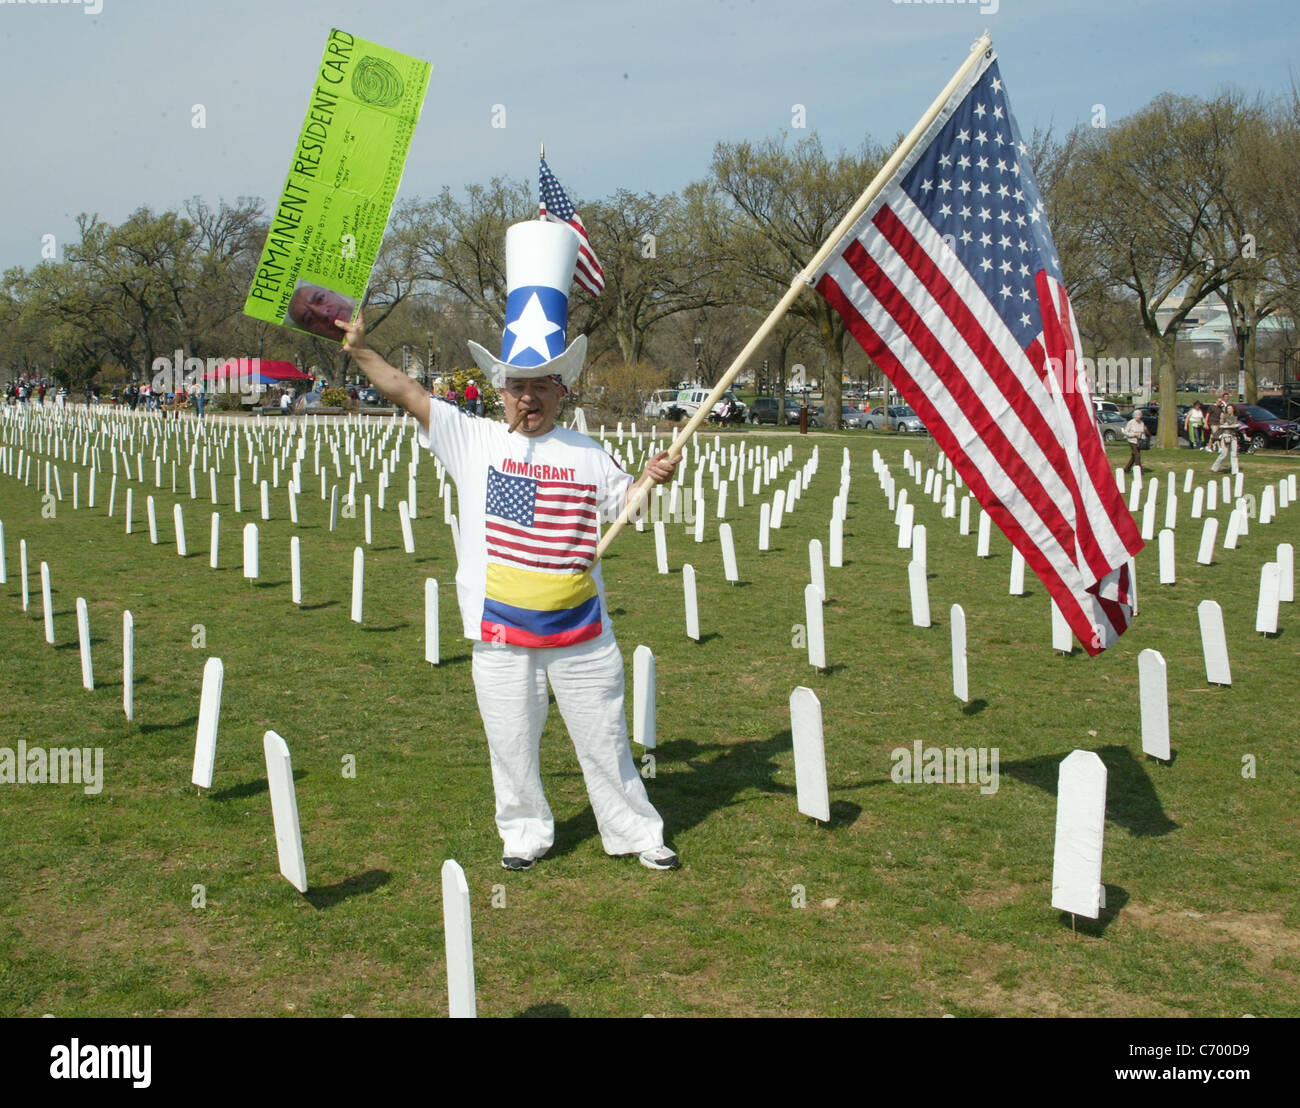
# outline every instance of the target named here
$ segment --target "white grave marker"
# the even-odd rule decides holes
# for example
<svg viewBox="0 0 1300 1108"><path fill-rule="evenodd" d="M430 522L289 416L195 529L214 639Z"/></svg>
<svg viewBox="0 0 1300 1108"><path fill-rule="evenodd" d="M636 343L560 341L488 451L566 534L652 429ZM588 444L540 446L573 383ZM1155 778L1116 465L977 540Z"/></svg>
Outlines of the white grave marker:
<svg viewBox="0 0 1300 1108"><path fill-rule="evenodd" d="M408 554L414 554L415 550L412 524L408 505L406 501L400 501L399 506L399 515L402 531L404 552Z"/></svg>
<svg viewBox="0 0 1300 1108"><path fill-rule="evenodd" d="M1198 613L1207 683L1230 686L1232 682L1222 610L1217 602L1206 599L1198 604Z"/></svg>
<svg viewBox="0 0 1300 1108"><path fill-rule="evenodd" d="M807 644L809 664L819 669L826 669L824 633L824 621L821 598L815 585L809 584L804 589Z"/></svg>
<svg viewBox="0 0 1300 1108"><path fill-rule="evenodd" d="M123 709L128 723L134 720L134 652L133 617L131 611L127 610L123 612Z"/></svg>
<svg viewBox="0 0 1300 1108"><path fill-rule="evenodd" d="M766 551L770 549L770 506L764 502L760 507L759 540L759 551Z"/></svg>
<svg viewBox="0 0 1300 1108"><path fill-rule="evenodd" d="M1160 652L1150 648L1140 651L1138 658L1142 749L1145 754L1166 761L1170 760L1170 744L1166 662Z"/></svg>
<svg viewBox="0 0 1300 1108"><path fill-rule="evenodd" d="M201 697L192 776L192 783L201 788L211 788L213 775L221 702L224 680L224 667L220 658L212 657L206 661L203 673Z"/></svg>
<svg viewBox="0 0 1300 1108"><path fill-rule="evenodd" d="M925 565L914 558L909 562L908 569L913 626L927 628L931 625L927 575Z"/></svg>
<svg viewBox="0 0 1300 1108"><path fill-rule="evenodd" d="M660 575L668 574L669 570L667 556L665 526L663 520L656 520L653 525L657 570Z"/></svg>
<svg viewBox="0 0 1300 1108"><path fill-rule="evenodd" d="M1175 567L1175 537L1173 529L1165 528L1159 533L1159 584L1172 585L1176 584Z"/></svg>
<svg viewBox="0 0 1300 1108"><path fill-rule="evenodd" d="M695 572L692 565L685 563L682 568L685 607L686 629L687 636L698 642L700 636Z"/></svg>
<svg viewBox="0 0 1300 1108"><path fill-rule="evenodd" d="M1205 565L1213 565L1214 546L1216 545L1219 522L1215 517L1206 517L1203 526L1202 535L1197 557L1198 564Z"/></svg>
<svg viewBox="0 0 1300 1108"><path fill-rule="evenodd" d="M48 564L42 560L39 568L40 570L44 616L45 641L52 645L55 641L54 632L50 574Z"/></svg>
<svg viewBox="0 0 1300 1108"><path fill-rule="evenodd" d="M822 602L825 603L827 596L825 586L825 572L822 547L820 540L814 539L809 541L809 561L811 582L817 589Z"/></svg>
<svg viewBox="0 0 1300 1108"><path fill-rule="evenodd" d="M268 730L264 736L264 753L271 799L279 868L282 875L301 893L306 893L308 885L290 753L284 739L275 732Z"/></svg>
<svg viewBox="0 0 1300 1108"><path fill-rule="evenodd" d="M832 520L830 527L829 563L832 568L843 568L843 535L844 519L840 517Z"/></svg>
<svg viewBox="0 0 1300 1108"><path fill-rule="evenodd" d="M953 604L950 610L951 634L951 648L954 695L963 702L969 701L966 623L964 610L959 604Z"/></svg>
<svg viewBox="0 0 1300 1108"><path fill-rule="evenodd" d="M977 557L986 558L990 556L991 521L987 513L981 509L977 537Z"/></svg>
<svg viewBox="0 0 1300 1108"><path fill-rule="evenodd" d="M351 621L361 624L362 620L363 601L364 552L361 546L354 548L351 608Z"/></svg>
<svg viewBox="0 0 1300 1108"><path fill-rule="evenodd" d="M899 508L898 534L897 549L910 549L913 535L914 506L909 503L905 503Z"/></svg>
<svg viewBox="0 0 1300 1108"><path fill-rule="evenodd" d="M1052 908L1093 919L1098 917L1104 896L1101 880L1107 774L1106 767L1093 751L1075 750L1061 762L1058 779L1057 806L1051 904Z"/></svg>
<svg viewBox="0 0 1300 1108"><path fill-rule="evenodd" d="M734 539L730 523L721 523L719 527L719 537L721 545L724 565L724 574L727 581L733 583L738 582L738 573L734 543Z"/></svg>
<svg viewBox="0 0 1300 1108"><path fill-rule="evenodd" d="M291 601L296 605L302 605L302 584L301 561L300 541L298 536L292 536L290 546L291 590Z"/></svg>
<svg viewBox="0 0 1300 1108"><path fill-rule="evenodd" d="M258 527L254 522L245 525L243 536L243 576L250 580L255 580L260 576Z"/></svg>
<svg viewBox="0 0 1300 1108"><path fill-rule="evenodd" d="M177 552L178 556L183 558L187 557L187 544L182 509L179 502L173 506L173 513Z"/></svg>
<svg viewBox="0 0 1300 1108"><path fill-rule="evenodd" d="M425 660L432 665L440 665L440 656L439 599L436 579L428 578L425 585Z"/></svg>
<svg viewBox="0 0 1300 1108"><path fill-rule="evenodd" d="M797 808L800 813L824 822L829 822L830 816L821 706L818 698L811 688L800 686L791 693L790 704L797 794Z"/></svg>
<svg viewBox="0 0 1300 1108"><path fill-rule="evenodd" d="M447 969L449 1012L450 1018L476 1018L476 1006L470 893L464 872L458 863L449 859L444 862L441 873L445 946Z"/></svg>
<svg viewBox="0 0 1300 1108"><path fill-rule="evenodd" d="M633 739L647 749L653 749L657 744L657 701L655 656L648 646L639 645L634 649L633 662L634 692L633 699Z"/></svg>
<svg viewBox="0 0 1300 1108"><path fill-rule="evenodd" d="M1009 595L1019 596L1024 594L1025 566L1025 559L1018 549L1012 547L1009 581Z"/></svg>
<svg viewBox="0 0 1300 1108"><path fill-rule="evenodd" d="M912 536L912 560L918 562L924 571L928 572L928 538L925 526L918 524L913 527Z"/></svg>
<svg viewBox="0 0 1300 1108"><path fill-rule="evenodd" d="M1072 654L1074 647L1074 637L1071 629L1056 603L1050 600L1053 650L1060 653Z"/></svg>
<svg viewBox="0 0 1300 1108"><path fill-rule="evenodd" d="M1279 582L1278 563L1269 561L1261 567L1261 572L1255 629L1258 634L1275 635L1278 631L1279 605Z"/></svg>
<svg viewBox="0 0 1300 1108"><path fill-rule="evenodd" d="M1289 603L1294 602L1294 551L1291 543L1282 543L1277 546L1276 559L1279 576L1279 601Z"/></svg>
<svg viewBox="0 0 1300 1108"><path fill-rule="evenodd" d="M94 691L94 680L91 650L91 641L87 603L83 597L76 597L76 609L83 687L89 691Z"/></svg>

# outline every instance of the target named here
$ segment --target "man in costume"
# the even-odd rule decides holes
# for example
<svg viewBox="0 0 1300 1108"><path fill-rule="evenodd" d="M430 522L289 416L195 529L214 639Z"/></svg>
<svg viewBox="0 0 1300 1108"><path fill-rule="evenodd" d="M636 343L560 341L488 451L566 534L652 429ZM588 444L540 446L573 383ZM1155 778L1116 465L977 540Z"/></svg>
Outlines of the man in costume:
<svg viewBox="0 0 1300 1108"><path fill-rule="evenodd" d="M377 388L419 421L421 442L439 458L457 487L460 539L457 591L465 635L473 641L473 677L490 751L504 868L525 871L554 844L554 822L540 779L539 742L548 711L548 680L575 747L606 853L637 856L648 869L677 869L679 857L664 845L662 819L650 803L629 746L625 717L623 661L613 634L596 553L599 514L612 521L623 507L633 480L595 440L555 423L565 395L581 372L586 346L585 335L564 348L568 293L578 249L577 236L565 225L539 221L515 225L506 232L508 295L501 358L471 342L471 353L503 398L507 424L472 418L450 405L431 402L425 390L365 345L363 320L336 323L347 336L345 348ZM670 480L678 463L663 452L648 461L644 475L656 484Z"/></svg>

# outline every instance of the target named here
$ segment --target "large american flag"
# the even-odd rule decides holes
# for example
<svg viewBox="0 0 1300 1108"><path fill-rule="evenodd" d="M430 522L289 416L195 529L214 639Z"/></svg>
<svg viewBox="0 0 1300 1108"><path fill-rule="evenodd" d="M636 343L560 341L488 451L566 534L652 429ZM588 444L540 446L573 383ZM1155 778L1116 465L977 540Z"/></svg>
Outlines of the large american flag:
<svg viewBox="0 0 1300 1108"><path fill-rule="evenodd" d="M572 572L587 570L594 561L598 537L595 490L593 485L554 480L536 480L529 477L502 473L494 467L489 467L485 522L489 558L522 568Z"/></svg>
<svg viewBox="0 0 1300 1108"><path fill-rule="evenodd" d="M924 422L978 500L1038 575L1083 645L1093 656L1116 641L1131 620L1133 593L1127 562L1144 545L1117 489L1096 426L1088 383L1079 372L1080 343L1039 191L1007 99L993 51L987 51L877 197L810 279Z"/></svg>
<svg viewBox="0 0 1300 1108"><path fill-rule="evenodd" d="M584 225L578 213L543 158L540 162L539 179L539 213L550 221L565 224L572 228L579 238L579 254L575 265L574 280L593 295L599 295L605 283L603 270L592 248Z"/></svg>

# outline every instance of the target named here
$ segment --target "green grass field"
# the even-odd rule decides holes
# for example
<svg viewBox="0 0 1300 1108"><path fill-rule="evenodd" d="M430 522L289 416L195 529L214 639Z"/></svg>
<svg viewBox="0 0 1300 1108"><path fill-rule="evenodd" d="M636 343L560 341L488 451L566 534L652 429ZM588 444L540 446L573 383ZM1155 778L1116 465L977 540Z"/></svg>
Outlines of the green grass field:
<svg viewBox="0 0 1300 1108"><path fill-rule="evenodd" d="M731 509L742 582L727 585L713 518L699 546L682 525L669 525L670 575L657 575L651 534L624 533L605 562L605 585L628 671L638 642L657 654L659 747L649 788L684 868L661 874L603 854L573 751L555 711L543 739L544 780L557 820L557 847L528 874L500 870L488 761L452 588L455 564L431 459L422 462L415 556L403 553L393 488L366 555L365 623L349 621L352 549L363 540L360 512L331 533L309 449L296 529L282 483L262 524L246 461L242 516L233 514L230 453L222 464L220 569L208 568L208 488L155 491L148 453L131 536L123 533L124 478L110 520L106 476L86 508L86 470L60 460L63 499L46 519L35 484L0 475L8 582L0 587L0 745L103 747L105 784L97 796L75 785L0 785L0 1015L444 1015L447 1009L439 869L448 857L465 867L472 898L480 1015L1298 1015L1300 1010L1300 912L1296 903L1300 625L1288 603L1273 639L1253 633L1260 568L1282 541L1300 545L1300 508L1291 506L1204 568L1193 561L1200 528L1180 495L1177 585L1157 585L1155 542L1139 555L1140 616L1118 645L1096 658L1052 653L1047 595L1031 572L1025 597L1007 596L1010 544L996 532L988 560L901 471L905 447L934 464L933 442L867 434L724 433L721 442L793 443L796 467L820 445L820 472L765 554L757 552L758 502ZM1109 771L1102 919L1073 921L1050 907L1057 764L1076 747L1097 751ZM796 646L811 537L825 542L843 446L853 454L844 569L827 569L827 672L814 671ZM269 727L291 747L311 890L301 896L279 875L261 745ZM797 813L788 699L796 685L814 688L822 703L833 820L823 826ZM906 561L870 463L879 448L928 527L932 628L911 626ZM999 748L1001 786L893 783L891 750L913 744ZM1141 754L1136 657L1152 646L1168 661L1173 763ZM202 671L208 656L222 657L226 675L213 791L201 796L190 782ZM1210 687L1204 678L1195 605L1209 596L1224 607L1234 686ZM957 601L967 612L972 702L951 695L948 609ZM440 581L442 665L424 662L423 597L426 577ZM121 711L122 610L135 616L135 722ZM82 690L74 603L89 600L97 689ZM702 642L685 638L680 567L689 560L699 573ZM1243 456L1247 493L1297 468L1296 457ZM261 580L240 577L240 528L253 520L262 527ZM1152 451L1156 472L1207 470L1209 454ZM56 643L44 643L38 564L51 565ZM303 547L304 605L290 602L289 538ZM18 540L29 545L32 608L20 608ZM190 557L177 557L170 514L176 501L185 509ZM143 497L157 495L160 545L149 544ZM72 471L81 473L80 509L71 507Z"/></svg>

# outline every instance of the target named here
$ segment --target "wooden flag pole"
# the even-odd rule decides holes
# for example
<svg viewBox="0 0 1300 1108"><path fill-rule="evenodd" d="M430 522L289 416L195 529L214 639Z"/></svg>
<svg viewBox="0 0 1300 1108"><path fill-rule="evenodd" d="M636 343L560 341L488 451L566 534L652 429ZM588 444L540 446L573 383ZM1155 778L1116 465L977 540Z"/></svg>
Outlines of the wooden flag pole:
<svg viewBox="0 0 1300 1108"><path fill-rule="evenodd" d="M969 55L925 113L800 273L793 279L789 288L688 422L676 434L668 452L670 459L676 459L740 372L796 298L829 254L872 202L947 103L953 93L993 44L987 30L972 46ZM601 538L597 548L596 559L600 559L626 524L645 508L649 482L638 480L630 489L624 509Z"/></svg>

